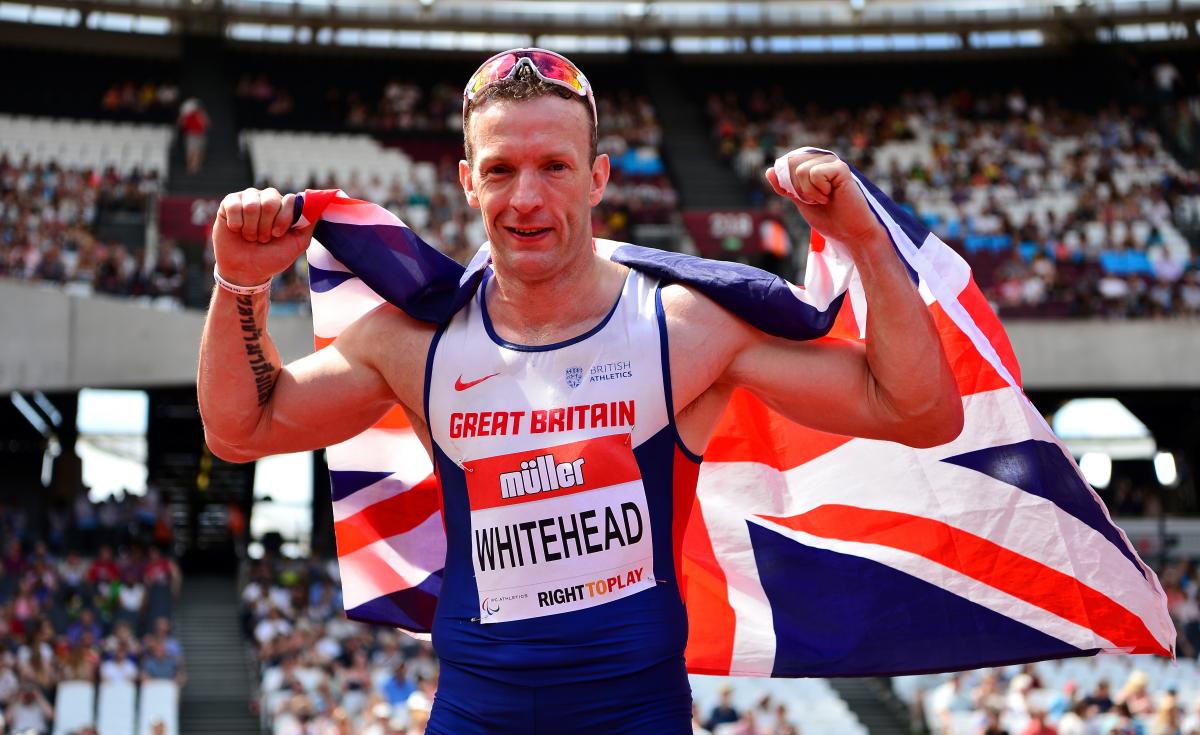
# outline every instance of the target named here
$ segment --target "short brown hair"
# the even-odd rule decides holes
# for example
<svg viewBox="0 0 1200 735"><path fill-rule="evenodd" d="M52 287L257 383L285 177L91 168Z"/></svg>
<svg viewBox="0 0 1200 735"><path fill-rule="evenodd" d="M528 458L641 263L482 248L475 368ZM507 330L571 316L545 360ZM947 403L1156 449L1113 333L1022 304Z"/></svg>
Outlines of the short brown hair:
<svg viewBox="0 0 1200 735"><path fill-rule="evenodd" d="M594 162L597 156L598 142L598 132L591 105L586 96L581 96L562 86L545 81L532 69L522 63L513 77L495 82L488 86L467 103L464 113L464 146L466 159L470 164L473 156L470 133L470 121L473 112L482 105L490 101L525 101L552 95L568 100L576 100L586 109L590 130L590 153L589 163Z"/></svg>

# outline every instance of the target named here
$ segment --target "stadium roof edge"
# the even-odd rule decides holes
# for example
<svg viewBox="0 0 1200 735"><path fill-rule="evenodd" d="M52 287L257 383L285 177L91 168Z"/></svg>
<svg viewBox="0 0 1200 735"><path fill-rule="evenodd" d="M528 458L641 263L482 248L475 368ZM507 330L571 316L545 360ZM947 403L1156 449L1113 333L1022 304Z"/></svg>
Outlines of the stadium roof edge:
<svg viewBox="0 0 1200 735"><path fill-rule="evenodd" d="M806 2L712 2L704 0L643 2L615 2L609 0L572 4L549 0L521 3L474 0L423 0L419 3L387 4L341 2L324 8L315 0L187 0L94 0L84 3L67 0L32 0L27 3L3 3L9 7L53 8L74 12L86 21L90 14L119 14L171 20L172 32L227 34L231 23L304 26L314 31L319 28L487 33L517 33L531 35L620 36L632 39L668 39L681 36L732 37L824 36L944 32L962 35L992 31L1042 31L1049 46L1095 36L1099 30L1125 24L1182 24L1188 41L1197 41L1200 3L1175 0L1138 0L1097 4L1044 0L1006 5L1000 0L977 5L934 2L878 1L854 12L851 3L834 0L810 0Z"/></svg>

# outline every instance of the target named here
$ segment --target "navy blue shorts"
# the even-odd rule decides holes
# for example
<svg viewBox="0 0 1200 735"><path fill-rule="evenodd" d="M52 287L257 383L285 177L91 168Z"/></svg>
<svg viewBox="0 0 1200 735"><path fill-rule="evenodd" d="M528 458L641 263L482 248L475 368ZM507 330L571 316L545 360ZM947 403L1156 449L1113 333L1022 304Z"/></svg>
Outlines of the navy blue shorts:
<svg viewBox="0 0 1200 735"><path fill-rule="evenodd" d="M570 733L577 735L691 735L691 691L683 661L681 657L627 676L568 684L557 684L548 680L544 685L532 687L514 685L479 676L443 660L427 735L493 735L511 733L515 735L540 735Z"/></svg>

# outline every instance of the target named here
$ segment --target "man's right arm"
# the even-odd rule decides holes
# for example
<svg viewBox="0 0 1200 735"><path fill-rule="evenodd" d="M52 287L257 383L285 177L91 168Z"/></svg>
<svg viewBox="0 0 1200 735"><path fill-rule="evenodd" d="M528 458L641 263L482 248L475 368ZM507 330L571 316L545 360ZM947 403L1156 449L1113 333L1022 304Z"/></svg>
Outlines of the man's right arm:
<svg viewBox="0 0 1200 735"><path fill-rule="evenodd" d="M334 344L283 367L277 350L266 330L269 293L242 295L217 286L208 313L202 337L198 375L198 397L207 442L214 453L229 461L248 461L270 454L311 450L342 441L369 427L397 402L398 395L378 369L375 357L383 331L394 332L407 319L390 307L381 307L345 330ZM294 199L270 189L261 192L250 189L224 199L212 232L218 271L225 280L244 286L265 282L286 268L307 248L313 228L290 229ZM404 335L393 335L389 342L404 341Z"/></svg>

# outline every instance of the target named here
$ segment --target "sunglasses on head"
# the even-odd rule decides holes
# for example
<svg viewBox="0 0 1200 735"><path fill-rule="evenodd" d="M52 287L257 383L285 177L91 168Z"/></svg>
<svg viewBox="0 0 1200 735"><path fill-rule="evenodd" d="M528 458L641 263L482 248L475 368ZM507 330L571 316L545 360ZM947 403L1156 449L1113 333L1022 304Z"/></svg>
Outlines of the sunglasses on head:
<svg viewBox="0 0 1200 735"><path fill-rule="evenodd" d="M537 48L522 48L501 52L486 60L470 78L464 90L463 110L465 119L467 104L491 84L513 77L520 66L527 65L544 81L564 87L581 96L586 96L591 106L594 124L598 124L598 116L591 86L585 75L569 60L554 52Z"/></svg>

